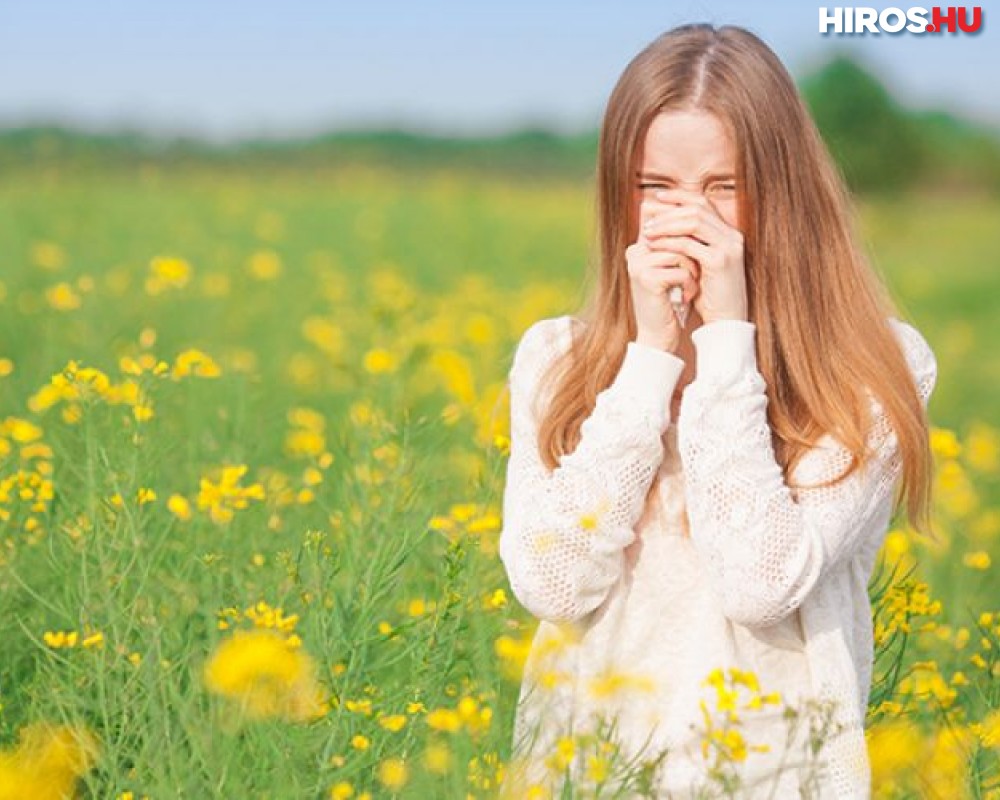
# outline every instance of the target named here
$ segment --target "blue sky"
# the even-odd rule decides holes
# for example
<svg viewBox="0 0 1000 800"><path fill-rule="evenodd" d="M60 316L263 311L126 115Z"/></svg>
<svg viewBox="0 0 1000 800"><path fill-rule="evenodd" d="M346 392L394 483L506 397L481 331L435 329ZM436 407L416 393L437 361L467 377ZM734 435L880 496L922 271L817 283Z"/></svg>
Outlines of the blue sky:
<svg viewBox="0 0 1000 800"><path fill-rule="evenodd" d="M610 89L629 60L658 33L685 21L742 24L764 38L796 77L828 57L833 46L849 51L876 70L903 103L914 108L942 108L1000 127L1000 47L992 15L1000 3L984 2L984 26L978 35L821 36L818 31L818 3L784 1L760 3L731 0L527 2L386 2L348 3L341 0L202 0L81 2L77 0L0 0L0 127L32 120L75 122L89 128L139 127L167 134L186 133L222 140L250 136L281 136L368 125L396 124L410 129L461 135L508 130L530 122L566 131L597 127Z"/></svg>

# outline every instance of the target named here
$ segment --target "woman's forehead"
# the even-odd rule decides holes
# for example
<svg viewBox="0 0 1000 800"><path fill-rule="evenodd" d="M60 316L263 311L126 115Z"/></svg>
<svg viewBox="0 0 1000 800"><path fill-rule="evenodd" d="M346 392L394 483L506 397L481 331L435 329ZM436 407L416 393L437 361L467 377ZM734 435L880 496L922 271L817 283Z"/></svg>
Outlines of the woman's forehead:
<svg viewBox="0 0 1000 800"><path fill-rule="evenodd" d="M723 124L714 116L705 112L685 112L662 112L650 124L642 146L643 167L670 175L670 169L676 167L688 168L695 164L697 171L721 173L732 172L735 168L735 149Z"/></svg>

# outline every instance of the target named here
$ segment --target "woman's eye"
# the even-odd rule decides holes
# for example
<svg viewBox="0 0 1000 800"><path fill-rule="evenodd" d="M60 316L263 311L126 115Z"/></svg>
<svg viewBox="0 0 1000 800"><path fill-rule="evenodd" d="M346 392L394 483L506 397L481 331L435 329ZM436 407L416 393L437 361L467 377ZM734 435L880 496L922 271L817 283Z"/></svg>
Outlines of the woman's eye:
<svg viewBox="0 0 1000 800"><path fill-rule="evenodd" d="M736 184L731 182L719 183L710 184L708 188L708 192L719 193L730 193L736 191ZM667 184L661 183L639 183L638 187L640 190L651 189L666 189L670 188Z"/></svg>

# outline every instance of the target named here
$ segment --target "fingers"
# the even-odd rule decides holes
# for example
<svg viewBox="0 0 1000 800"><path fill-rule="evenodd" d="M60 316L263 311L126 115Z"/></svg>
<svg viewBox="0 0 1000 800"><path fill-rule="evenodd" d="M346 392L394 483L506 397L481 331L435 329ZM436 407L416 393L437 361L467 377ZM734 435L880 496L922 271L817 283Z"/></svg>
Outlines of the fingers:
<svg viewBox="0 0 1000 800"><path fill-rule="evenodd" d="M645 239L652 249L678 250L696 259L700 266L718 259L729 260L742 259L745 246L743 231L731 226L706 204L691 203L683 205L660 203L657 211L645 201L641 209L642 219L640 237Z"/></svg>
<svg viewBox="0 0 1000 800"><path fill-rule="evenodd" d="M700 266L696 258L678 247L673 248L665 246L656 247L654 242L640 235L639 239L626 250L626 257L642 263L649 263L657 266L670 265L682 265L688 267L697 278L700 274Z"/></svg>
<svg viewBox="0 0 1000 800"><path fill-rule="evenodd" d="M658 190L649 202L661 207L680 207L697 208L704 212L710 217L722 221L717 208L700 192L691 193L675 187Z"/></svg>
<svg viewBox="0 0 1000 800"><path fill-rule="evenodd" d="M648 278L648 289L657 294L669 295L673 287L680 287L682 294L681 302L688 303L698 294L699 288L688 270L682 267L663 267L653 271Z"/></svg>
<svg viewBox="0 0 1000 800"><path fill-rule="evenodd" d="M680 286L683 291L683 302L690 302L700 291L698 280L699 269L697 263L686 255L674 252L649 250L642 242L637 242L626 250L627 258L631 277L649 291L658 294L666 294L674 286Z"/></svg>
<svg viewBox="0 0 1000 800"><path fill-rule="evenodd" d="M701 273L702 264L711 263L717 252L721 252L722 248L710 246L694 236L662 234L655 238L649 238L644 235L640 237L648 248L654 252L673 252L690 258L696 263L699 277Z"/></svg>
<svg viewBox="0 0 1000 800"><path fill-rule="evenodd" d="M730 234L729 226L717 218L704 212L699 206L665 206L662 210L648 215L642 225L642 234L652 242L652 246L658 246L665 237L690 237L705 245L717 245L723 243Z"/></svg>

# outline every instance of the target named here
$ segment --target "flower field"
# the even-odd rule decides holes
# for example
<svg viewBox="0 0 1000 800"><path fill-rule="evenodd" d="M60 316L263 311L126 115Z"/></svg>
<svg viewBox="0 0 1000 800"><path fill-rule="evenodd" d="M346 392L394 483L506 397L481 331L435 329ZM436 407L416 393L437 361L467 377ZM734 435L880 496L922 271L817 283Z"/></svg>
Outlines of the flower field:
<svg viewBox="0 0 1000 800"><path fill-rule="evenodd" d="M592 232L590 185L444 171L399 173L371 168L305 171L255 168L126 166L101 172L42 169L8 174L0 187L0 798L476 798L493 797L509 769L512 714L534 623L510 593L496 549L508 438L505 378L518 336L535 320L576 310ZM939 382L932 399L937 544L892 526L871 589L876 615L877 660L868 718L876 798L1000 798L1000 528L998 380L1000 209L995 201L927 197L861 205L861 229L905 316L921 329L939 357ZM727 765L755 757L754 743L740 734L740 717L777 700L749 674L726 675L705 665L727 723L705 731L720 796L727 796ZM558 771L584 748L587 776L574 797L612 797L617 765L612 745L566 738L551 755ZM625 682L601 691L633 691Z"/></svg>

